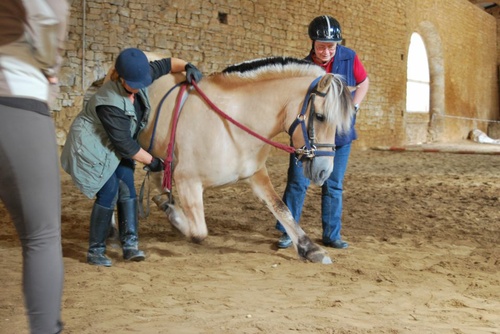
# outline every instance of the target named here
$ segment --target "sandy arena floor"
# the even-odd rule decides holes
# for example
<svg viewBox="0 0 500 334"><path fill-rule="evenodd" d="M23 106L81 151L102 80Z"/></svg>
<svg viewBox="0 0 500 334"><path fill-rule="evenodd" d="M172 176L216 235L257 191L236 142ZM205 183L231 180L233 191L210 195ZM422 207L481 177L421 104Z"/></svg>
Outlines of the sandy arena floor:
<svg viewBox="0 0 500 334"><path fill-rule="evenodd" d="M65 273L63 316L67 333L84 334L107 333L205 333L209 334L260 333L278 334L283 333L428 333L500 333L500 156L492 154L461 154L368 150L353 152L345 182L345 195L343 236L351 244L347 250L328 250L335 262L332 266L299 262L294 249L278 250L275 243L279 235L274 229L274 217L244 184L206 192L205 200L209 237L200 245L188 242L170 226L163 213L152 207L151 216L140 222L140 244L147 254L146 262L126 264L121 258L121 249L110 246L108 252L115 264L110 268L93 267L85 263L88 236L88 223L92 202L77 191L67 176L63 174L63 207L62 226ZM27 333L21 290L21 250L13 226L5 209L0 205L0 333ZM305 231L318 243L321 235L320 208L320 188L310 188L301 223ZM268 167L278 193L283 193L288 157L275 153L269 160Z"/></svg>

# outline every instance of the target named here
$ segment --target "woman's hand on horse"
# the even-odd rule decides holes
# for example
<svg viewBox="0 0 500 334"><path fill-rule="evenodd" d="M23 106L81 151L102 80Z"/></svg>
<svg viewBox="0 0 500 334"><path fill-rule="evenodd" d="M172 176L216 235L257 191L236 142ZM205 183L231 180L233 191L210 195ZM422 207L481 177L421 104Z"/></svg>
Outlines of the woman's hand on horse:
<svg viewBox="0 0 500 334"><path fill-rule="evenodd" d="M153 157L153 159L151 163L147 165L145 165L143 169L150 172L158 172L164 170L164 164L163 160L159 158Z"/></svg>
<svg viewBox="0 0 500 334"><path fill-rule="evenodd" d="M186 75L186 79L190 85L192 82L193 81L197 83L201 80L203 76L201 72L192 64L191 63L187 63L185 66Z"/></svg>

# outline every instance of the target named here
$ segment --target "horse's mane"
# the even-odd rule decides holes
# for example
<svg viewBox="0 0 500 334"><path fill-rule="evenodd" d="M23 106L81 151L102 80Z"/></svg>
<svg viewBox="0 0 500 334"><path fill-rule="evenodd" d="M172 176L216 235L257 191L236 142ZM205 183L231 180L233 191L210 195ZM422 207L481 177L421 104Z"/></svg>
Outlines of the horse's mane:
<svg viewBox="0 0 500 334"><path fill-rule="evenodd" d="M289 57L267 57L243 62L238 64L232 65L223 70L222 73L224 80L234 78L250 80L258 80L271 79L275 77L292 77L310 75L319 76L325 74L325 71L319 66L306 60Z"/></svg>
<svg viewBox="0 0 500 334"><path fill-rule="evenodd" d="M337 121L337 131L343 134L350 130L354 109L351 94L342 76L334 73L333 79L330 85L330 92L325 96L324 107L327 122ZM347 109L349 111L344 114Z"/></svg>
<svg viewBox="0 0 500 334"><path fill-rule="evenodd" d="M289 57L271 57L252 60L229 66L217 75L225 82L231 82L254 81L278 78L309 76L313 76L317 77L325 75L325 70L319 66L306 60ZM324 105L325 115L327 123L337 123L337 129L340 133L344 133L350 129L353 106L351 96L347 86L344 82L342 76L335 74L330 86L330 92L325 96ZM351 110L344 115L343 110Z"/></svg>

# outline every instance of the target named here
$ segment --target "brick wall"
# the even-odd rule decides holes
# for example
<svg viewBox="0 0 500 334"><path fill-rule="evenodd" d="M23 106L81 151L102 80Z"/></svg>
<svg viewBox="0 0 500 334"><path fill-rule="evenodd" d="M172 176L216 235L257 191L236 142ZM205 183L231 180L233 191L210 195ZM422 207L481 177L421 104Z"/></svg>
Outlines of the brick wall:
<svg viewBox="0 0 500 334"><path fill-rule="evenodd" d="M443 117L449 115L483 119L499 119L498 104L498 76L497 26L494 18L465 0L385 0L375 1L353 0L293 0L113 0L109 1L73 0L65 61L61 75L61 98L53 109L61 111L54 114L59 143L63 144L70 124L82 106L84 91L93 81L103 76L122 48L137 47L146 51L158 51L193 62L206 74L222 70L227 65L250 59L268 56L292 56L301 58L306 55L311 45L307 35L308 22L317 15L328 14L338 19L342 25L345 45L357 51L369 74L371 87L358 118L357 127L360 138L354 146L361 148L378 145L397 145L407 142L405 102L407 52L411 34L416 31L421 34L425 44L433 46L433 75L437 77L438 89L432 106L442 118L434 129L434 140L453 140L466 137L472 125L471 121ZM487 122L478 125L485 132Z"/></svg>

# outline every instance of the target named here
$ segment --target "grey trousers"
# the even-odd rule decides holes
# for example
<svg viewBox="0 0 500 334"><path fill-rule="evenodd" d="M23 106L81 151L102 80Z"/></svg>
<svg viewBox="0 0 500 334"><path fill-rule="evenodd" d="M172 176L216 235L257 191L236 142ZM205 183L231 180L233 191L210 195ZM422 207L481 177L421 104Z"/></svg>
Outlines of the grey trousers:
<svg viewBox="0 0 500 334"><path fill-rule="evenodd" d="M61 238L61 190L59 166L54 124L50 116L46 116L30 111L0 105L0 197L10 214L18 234L22 246L23 266L23 288L26 312L28 316L31 333L59 333L63 327L60 318L64 274L63 269Z"/></svg>

